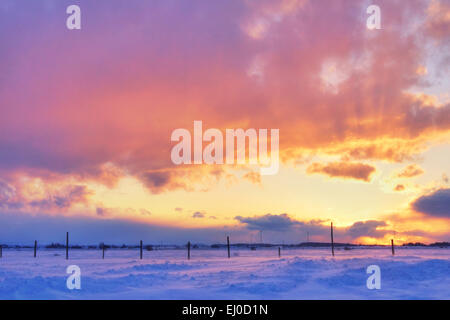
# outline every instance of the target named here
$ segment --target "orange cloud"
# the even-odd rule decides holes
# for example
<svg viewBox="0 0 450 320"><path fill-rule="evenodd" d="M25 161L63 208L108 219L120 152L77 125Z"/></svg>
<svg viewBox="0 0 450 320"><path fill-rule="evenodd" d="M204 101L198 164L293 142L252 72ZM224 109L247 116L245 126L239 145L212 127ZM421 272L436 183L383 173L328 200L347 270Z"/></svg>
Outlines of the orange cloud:
<svg viewBox="0 0 450 320"><path fill-rule="evenodd" d="M261 176L259 172L254 172L252 171L247 173L242 177L245 179L246 179L255 184L261 184Z"/></svg>
<svg viewBox="0 0 450 320"><path fill-rule="evenodd" d="M307 173L312 174L318 173L327 175L331 177L345 178L350 179L362 180L369 183L371 175L377 170L375 168L369 165L358 163L336 162L326 164L314 163L307 168Z"/></svg>
<svg viewBox="0 0 450 320"><path fill-rule="evenodd" d="M396 175L398 176L396 177L403 178L409 178L421 175L425 172L416 164L412 164L410 165L409 165Z"/></svg>

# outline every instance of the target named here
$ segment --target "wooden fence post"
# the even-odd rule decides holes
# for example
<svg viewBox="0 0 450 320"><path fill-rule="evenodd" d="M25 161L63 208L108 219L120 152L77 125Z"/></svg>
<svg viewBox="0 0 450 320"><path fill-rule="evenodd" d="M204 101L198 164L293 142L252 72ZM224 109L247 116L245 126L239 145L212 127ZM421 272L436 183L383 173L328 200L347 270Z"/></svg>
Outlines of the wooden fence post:
<svg viewBox="0 0 450 320"><path fill-rule="evenodd" d="M2 246L0 243L0 258L2 258Z"/></svg>
<svg viewBox="0 0 450 320"><path fill-rule="evenodd" d="M34 258L36 258L37 248L37 240L35 240L34 245Z"/></svg>
<svg viewBox="0 0 450 320"><path fill-rule="evenodd" d="M227 244L228 258L230 258L230 245L229 236L227 236Z"/></svg>
<svg viewBox="0 0 450 320"><path fill-rule="evenodd" d="M66 260L70 259L69 258L69 232L66 232Z"/></svg>
<svg viewBox="0 0 450 320"><path fill-rule="evenodd" d="M105 255L105 245L103 242L102 247L102 259L104 259Z"/></svg>
<svg viewBox="0 0 450 320"><path fill-rule="evenodd" d="M142 261L143 257L143 242L144 241L140 240L140 258Z"/></svg>
<svg viewBox="0 0 450 320"><path fill-rule="evenodd" d="M392 240L391 238L391 243L392 255L395 255L394 242L393 238Z"/></svg>
<svg viewBox="0 0 450 320"><path fill-rule="evenodd" d="M187 245L188 253L188 260L190 260L190 252L191 244L189 240Z"/></svg>
<svg viewBox="0 0 450 320"><path fill-rule="evenodd" d="M281 257L281 249L282 248L278 247L278 256Z"/></svg>
<svg viewBox="0 0 450 320"><path fill-rule="evenodd" d="M332 254L333 258L335 254L334 253L334 244L333 229L333 224L331 221L331 242Z"/></svg>

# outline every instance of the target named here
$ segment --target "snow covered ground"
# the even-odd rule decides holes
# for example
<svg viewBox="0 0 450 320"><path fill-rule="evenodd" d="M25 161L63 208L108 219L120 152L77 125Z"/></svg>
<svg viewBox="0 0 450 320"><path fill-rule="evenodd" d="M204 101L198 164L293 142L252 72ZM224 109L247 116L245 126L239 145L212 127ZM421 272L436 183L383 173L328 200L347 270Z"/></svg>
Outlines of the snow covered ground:
<svg viewBox="0 0 450 320"><path fill-rule="evenodd" d="M397 248L395 257L390 256L390 248L369 249L337 250L335 258L330 257L330 249L300 249L282 250L282 257L278 258L277 248L252 250L233 249L231 259L227 259L225 250L192 250L190 261L186 260L186 250L168 250L144 251L144 259L139 261L139 250L108 250L103 261L100 250L71 250L69 262L65 260L64 250L38 250L38 257L34 260L32 250L22 250L4 249L0 264L0 299L450 299L450 249L412 248ZM366 286L366 267L374 264L381 268L381 290L369 290ZM69 290L66 286L66 268L70 265L78 265L81 269L81 290Z"/></svg>

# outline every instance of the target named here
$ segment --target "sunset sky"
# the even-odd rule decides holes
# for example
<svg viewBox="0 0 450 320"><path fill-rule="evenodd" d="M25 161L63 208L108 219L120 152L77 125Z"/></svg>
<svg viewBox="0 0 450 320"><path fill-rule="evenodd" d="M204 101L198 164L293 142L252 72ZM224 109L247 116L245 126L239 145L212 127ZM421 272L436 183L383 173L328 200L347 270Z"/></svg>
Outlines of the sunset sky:
<svg viewBox="0 0 450 320"><path fill-rule="evenodd" d="M335 241L386 245L393 237L398 243L450 241L450 0L245 0L209 1L152 0L46 1L2 0L0 4L0 243L26 243L30 241L62 242L67 230L77 243L129 243L143 240L150 243L221 242L230 234L233 241L258 241L262 230L264 241L294 243L309 241L328 241L331 220L336 227ZM171 133L179 127L192 131L195 119L203 122L203 128L280 129L280 169L277 175L261 176L256 165L174 165L171 160ZM67 7L73 3L81 7L82 30L66 29ZM367 7L373 3L381 7L381 30L366 29Z"/></svg>

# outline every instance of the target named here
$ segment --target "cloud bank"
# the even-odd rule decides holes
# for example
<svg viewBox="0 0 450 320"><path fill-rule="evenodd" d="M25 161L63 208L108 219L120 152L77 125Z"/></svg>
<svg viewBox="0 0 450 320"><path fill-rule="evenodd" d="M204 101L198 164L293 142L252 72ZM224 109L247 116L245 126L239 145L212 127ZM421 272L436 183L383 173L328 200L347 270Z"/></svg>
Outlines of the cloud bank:
<svg viewBox="0 0 450 320"><path fill-rule="evenodd" d="M423 213L423 214L440 218L450 218L450 189L440 189L428 195L421 196L412 203L412 208L418 212Z"/></svg>

